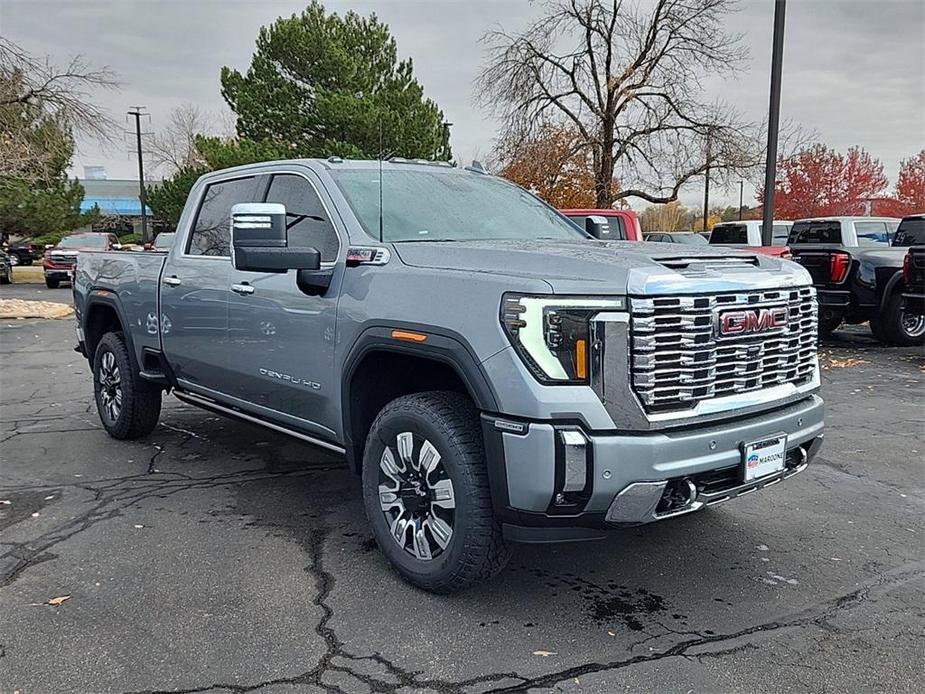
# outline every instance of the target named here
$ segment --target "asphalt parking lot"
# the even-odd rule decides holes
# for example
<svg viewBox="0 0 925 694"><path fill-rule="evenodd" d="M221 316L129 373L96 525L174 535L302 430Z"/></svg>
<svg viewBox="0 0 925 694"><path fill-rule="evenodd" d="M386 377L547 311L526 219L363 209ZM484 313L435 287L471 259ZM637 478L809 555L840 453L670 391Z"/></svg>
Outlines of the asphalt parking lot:
<svg viewBox="0 0 925 694"><path fill-rule="evenodd" d="M616 692L773 692L921 691L924 566L925 359L921 349L882 348L861 328L842 332L822 347L824 394L828 406L826 444L813 466L788 482L702 513L647 527L617 532L599 543L518 547L508 569L490 584L448 598L415 591L397 578L374 546L359 499L359 484L337 457L250 425L224 419L167 398L159 427L146 441L118 442L103 434L93 405L89 369L74 347L74 320L1 320L0 342L0 692L343 692L460 693L535 691ZM0 289L0 296L68 301L71 291L17 285Z"/></svg>

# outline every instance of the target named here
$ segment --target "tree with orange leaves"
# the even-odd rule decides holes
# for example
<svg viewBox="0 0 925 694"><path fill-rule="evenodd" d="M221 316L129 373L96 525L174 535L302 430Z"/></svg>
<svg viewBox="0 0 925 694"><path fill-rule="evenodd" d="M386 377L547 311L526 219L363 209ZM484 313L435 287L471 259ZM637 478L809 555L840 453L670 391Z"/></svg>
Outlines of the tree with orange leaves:
<svg viewBox="0 0 925 694"><path fill-rule="evenodd" d="M925 212L925 150L921 150L917 155L901 162L896 188L896 198L902 206L902 214L908 214Z"/></svg>
<svg viewBox="0 0 925 694"><path fill-rule="evenodd" d="M503 138L496 147L494 155L502 176L533 192L553 206L559 208L587 208L595 206L595 194L593 164L590 160L589 151L576 131L560 125L546 124L538 129L534 135Z"/></svg>
<svg viewBox="0 0 925 694"><path fill-rule="evenodd" d="M862 214L865 203L881 196L888 183L881 162L859 147L851 147L845 156L819 142L780 162L778 169L777 189L775 195L775 217L781 219L795 219L813 216L845 215ZM759 203L764 202L760 194Z"/></svg>

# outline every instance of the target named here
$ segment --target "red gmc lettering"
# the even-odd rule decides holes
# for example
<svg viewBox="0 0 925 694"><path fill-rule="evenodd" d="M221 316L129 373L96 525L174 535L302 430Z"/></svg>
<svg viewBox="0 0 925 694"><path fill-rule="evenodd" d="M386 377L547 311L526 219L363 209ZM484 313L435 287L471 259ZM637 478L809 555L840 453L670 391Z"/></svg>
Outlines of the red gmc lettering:
<svg viewBox="0 0 925 694"><path fill-rule="evenodd" d="M722 314L720 321L720 335L725 336L731 336L762 332L784 328L788 325L788 309L784 307L731 311Z"/></svg>

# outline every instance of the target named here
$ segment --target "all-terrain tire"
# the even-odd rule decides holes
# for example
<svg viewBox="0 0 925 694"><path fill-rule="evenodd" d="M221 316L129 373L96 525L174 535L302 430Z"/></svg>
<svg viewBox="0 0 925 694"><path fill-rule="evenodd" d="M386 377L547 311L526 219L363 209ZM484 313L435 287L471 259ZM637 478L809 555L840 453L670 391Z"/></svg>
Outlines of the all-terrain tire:
<svg viewBox="0 0 925 694"><path fill-rule="evenodd" d="M59 288L60 280L47 278L45 280L46 287L50 289L55 289Z"/></svg>
<svg viewBox="0 0 925 694"><path fill-rule="evenodd" d="M143 380L133 366L122 332L109 332L102 337L95 351L93 362L93 373L94 395L100 420L108 434L117 439L135 439L148 435L157 424L161 408L162 393L161 389Z"/></svg>
<svg viewBox="0 0 925 694"><path fill-rule="evenodd" d="M923 344L925 340L925 320L920 313L907 310L905 300L899 291L894 291L887 300L884 312L880 320L880 330L884 341L890 344L900 346L914 346ZM872 319L871 324L873 329L874 322Z"/></svg>
<svg viewBox="0 0 925 694"><path fill-rule="evenodd" d="M388 403L377 416L368 435L363 460L363 489L364 505L378 545L397 572L410 583L429 592L444 594L461 590L492 577L503 569L510 557L510 551L504 540L500 523L494 518L478 411L469 398L456 392L432 391L402 396ZM446 547L429 559L418 558L412 549L405 548L391 533L390 519L380 501L381 465L387 444L398 460L401 454L397 446L398 437L410 433L417 442L410 458L421 461L424 442L430 442L440 456L441 473L451 480L455 503L452 521L452 534ZM410 544L414 545L415 533L412 526Z"/></svg>
<svg viewBox="0 0 925 694"><path fill-rule="evenodd" d="M12 282L12 274L13 273L9 272L7 274L0 276L0 284L11 284Z"/></svg>

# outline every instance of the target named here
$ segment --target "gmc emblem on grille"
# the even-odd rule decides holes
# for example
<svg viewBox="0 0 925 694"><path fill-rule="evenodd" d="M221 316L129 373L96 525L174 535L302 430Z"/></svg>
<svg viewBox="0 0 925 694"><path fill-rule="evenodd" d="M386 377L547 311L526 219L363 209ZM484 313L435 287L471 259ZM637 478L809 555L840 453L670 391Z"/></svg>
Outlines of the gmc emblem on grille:
<svg viewBox="0 0 925 694"><path fill-rule="evenodd" d="M730 337L777 332L782 332L787 329L789 314L787 307L765 307L765 308L730 310L719 314L717 324L718 333L720 337Z"/></svg>

